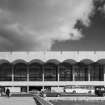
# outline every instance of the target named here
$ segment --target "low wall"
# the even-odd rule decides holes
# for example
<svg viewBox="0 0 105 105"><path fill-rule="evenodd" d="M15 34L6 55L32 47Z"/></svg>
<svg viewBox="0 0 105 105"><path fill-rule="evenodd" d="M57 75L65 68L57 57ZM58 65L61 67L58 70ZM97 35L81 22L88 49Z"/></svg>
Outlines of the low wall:
<svg viewBox="0 0 105 105"><path fill-rule="evenodd" d="M36 95L33 96L33 97L37 105L53 105L53 104L45 100L41 97Z"/></svg>
<svg viewBox="0 0 105 105"><path fill-rule="evenodd" d="M72 101L105 101L105 97L91 97L85 96L87 97L81 96L83 97L74 96L76 97L46 97L45 100L48 101L56 101L60 100L67 101L67 100Z"/></svg>

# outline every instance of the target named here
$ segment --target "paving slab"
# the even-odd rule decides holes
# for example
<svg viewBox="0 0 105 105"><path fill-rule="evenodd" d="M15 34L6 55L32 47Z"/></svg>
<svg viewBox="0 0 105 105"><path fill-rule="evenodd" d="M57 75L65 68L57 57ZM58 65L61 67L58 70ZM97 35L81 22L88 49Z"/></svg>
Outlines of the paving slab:
<svg viewBox="0 0 105 105"><path fill-rule="evenodd" d="M36 105L35 101L34 101L33 97L8 97L10 98L6 97L0 97L0 105Z"/></svg>

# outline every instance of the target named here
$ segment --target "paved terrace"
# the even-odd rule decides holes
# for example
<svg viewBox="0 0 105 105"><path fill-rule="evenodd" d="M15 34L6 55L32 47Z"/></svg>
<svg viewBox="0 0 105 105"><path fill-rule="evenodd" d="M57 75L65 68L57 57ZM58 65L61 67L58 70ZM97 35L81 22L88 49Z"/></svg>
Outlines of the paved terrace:
<svg viewBox="0 0 105 105"><path fill-rule="evenodd" d="M10 98L6 97L0 97L0 105L36 105L35 101L34 101L33 97L8 97Z"/></svg>

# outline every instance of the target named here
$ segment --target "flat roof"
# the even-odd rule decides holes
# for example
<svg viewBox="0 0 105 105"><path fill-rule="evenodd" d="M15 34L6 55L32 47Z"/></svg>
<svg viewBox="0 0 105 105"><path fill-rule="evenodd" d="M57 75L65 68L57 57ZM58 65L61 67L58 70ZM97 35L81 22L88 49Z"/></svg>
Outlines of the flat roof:
<svg viewBox="0 0 105 105"><path fill-rule="evenodd" d="M14 62L16 60L23 60L27 62L29 62L33 60L40 60L44 62L46 62L50 60L57 60L61 62L65 61L66 60L73 60L77 62L79 62L87 59L91 60L95 62L102 59L105 59L105 51L25 51L27 52L23 51L25 52L17 51L19 52L13 51L15 52L10 51L12 52L0 52L0 60L6 60L10 62Z"/></svg>

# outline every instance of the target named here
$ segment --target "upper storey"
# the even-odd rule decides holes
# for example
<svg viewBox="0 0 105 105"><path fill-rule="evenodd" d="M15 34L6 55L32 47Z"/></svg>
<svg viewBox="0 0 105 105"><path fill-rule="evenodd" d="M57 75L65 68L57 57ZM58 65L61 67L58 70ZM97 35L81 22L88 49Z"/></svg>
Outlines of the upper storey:
<svg viewBox="0 0 105 105"><path fill-rule="evenodd" d="M36 52L0 52L0 60L6 60L10 62L15 62L17 60L23 60L27 62L31 62L33 60L39 60L45 62L50 61L48 60L53 60L57 61L62 62L66 60L72 60L78 62L82 61L87 59L92 61L94 62L105 59L105 51L60 51L62 52L58 51L48 51L44 52L38 51L34 51Z"/></svg>

